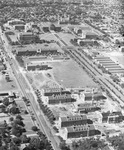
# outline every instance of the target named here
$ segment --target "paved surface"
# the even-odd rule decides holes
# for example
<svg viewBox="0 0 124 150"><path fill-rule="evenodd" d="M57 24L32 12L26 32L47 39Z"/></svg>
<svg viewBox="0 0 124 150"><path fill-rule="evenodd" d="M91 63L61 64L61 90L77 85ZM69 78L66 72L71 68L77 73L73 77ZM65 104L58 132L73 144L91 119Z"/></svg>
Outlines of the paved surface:
<svg viewBox="0 0 124 150"><path fill-rule="evenodd" d="M93 64L92 60L88 59L84 53L82 53L84 52L77 49L79 48L73 48L73 50L68 48L68 45L64 39L63 39L56 34L58 33L54 34L64 45L65 46L64 50L79 64L82 68L86 68L92 75L96 80L97 81L108 91L109 91L114 98L116 98L117 102L121 105L119 106L124 106L124 90L118 85L114 82L112 80L109 76L107 76L103 73L102 72L95 64Z"/></svg>
<svg viewBox="0 0 124 150"><path fill-rule="evenodd" d="M53 145L54 150L60 150L59 146L57 145L59 145L59 141L57 141L57 138L53 132L52 128L49 125L47 120L46 119L46 118L43 113L39 107L39 104L37 102L37 97L35 95L33 90L29 84L25 77L20 71L19 69L20 69L18 64L17 62L11 54L11 52L8 53L8 51L6 43L4 45L4 52L7 59L15 76L19 86L23 94L26 98L30 100L33 110L34 113L38 124L40 129L41 129L41 131L45 133L49 141L51 141L52 147Z"/></svg>

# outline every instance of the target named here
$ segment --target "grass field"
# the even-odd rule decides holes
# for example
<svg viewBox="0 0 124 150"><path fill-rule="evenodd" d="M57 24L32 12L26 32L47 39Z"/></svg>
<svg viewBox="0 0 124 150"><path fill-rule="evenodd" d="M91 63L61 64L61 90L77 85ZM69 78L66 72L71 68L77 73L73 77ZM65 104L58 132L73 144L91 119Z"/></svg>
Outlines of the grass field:
<svg viewBox="0 0 124 150"><path fill-rule="evenodd" d="M5 78L5 77L0 74L0 91L9 91L18 90L18 88L15 81L14 80L13 78L11 82L7 82Z"/></svg>
<svg viewBox="0 0 124 150"><path fill-rule="evenodd" d="M70 61L62 62L52 63L53 70L53 74L55 78L56 81L60 84L67 88L75 88L84 87L82 88L87 87L95 87L99 86L87 75L87 73L78 66L77 63L71 60Z"/></svg>
<svg viewBox="0 0 124 150"><path fill-rule="evenodd" d="M17 35L9 35L9 37L10 37L12 42L14 42L19 41L17 39Z"/></svg>
<svg viewBox="0 0 124 150"><path fill-rule="evenodd" d="M36 86L36 87L41 89L42 87L47 86L53 88L57 87L55 86L60 86L68 88L77 88L94 87L98 87L98 86L86 72L78 66L78 64L72 60L67 60L69 61L57 62L52 62L48 64L52 67L52 69L47 71L43 71L42 73L27 73L27 77L32 81L32 84ZM50 78L47 76L48 72L51 76Z"/></svg>

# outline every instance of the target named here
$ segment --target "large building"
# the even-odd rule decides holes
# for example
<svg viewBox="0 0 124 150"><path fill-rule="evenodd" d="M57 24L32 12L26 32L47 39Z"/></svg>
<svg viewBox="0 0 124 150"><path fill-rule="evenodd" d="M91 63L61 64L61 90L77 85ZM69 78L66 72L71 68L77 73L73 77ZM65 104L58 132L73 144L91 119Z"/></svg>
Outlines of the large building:
<svg viewBox="0 0 124 150"><path fill-rule="evenodd" d="M22 24L20 25L25 25L25 22L21 20L17 19L13 20L8 21L8 24L11 26L17 25Z"/></svg>
<svg viewBox="0 0 124 150"><path fill-rule="evenodd" d="M89 45L94 45L95 41L94 40L84 39L77 39L77 41L78 45L82 46Z"/></svg>
<svg viewBox="0 0 124 150"><path fill-rule="evenodd" d="M26 70L28 71L32 71L45 70L49 69L50 67L47 66L49 65L41 64L36 64L28 63L30 64L26 64Z"/></svg>
<svg viewBox="0 0 124 150"><path fill-rule="evenodd" d="M59 54L59 53L56 47L52 47L54 46L51 44L50 44L47 46L46 47L43 43L42 45L40 45L32 47L31 46L25 47L22 46L21 48L17 48L16 50L13 50L13 54L14 53L18 56L32 56L39 55L37 56L41 55L46 56L50 55L54 55Z"/></svg>
<svg viewBox="0 0 124 150"><path fill-rule="evenodd" d="M53 96L55 95L49 96L48 95L47 99L45 99L44 103L47 104L52 104L52 105L64 103L71 103L76 101L76 99L75 99L70 95L72 94L63 94L61 95L57 95Z"/></svg>
<svg viewBox="0 0 124 150"><path fill-rule="evenodd" d="M83 104L78 104L77 111L81 113L88 113L97 111L101 110L101 107L96 105L97 104L85 103Z"/></svg>
<svg viewBox="0 0 124 150"><path fill-rule="evenodd" d="M80 125L93 124L93 121L89 119L88 119L86 115L75 115L77 116L73 116L61 117L59 119L59 126L61 127L76 126Z"/></svg>
<svg viewBox="0 0 124 150"><path fill-rule="evenodd" d="M42 90L42 92L44 95L45 96L59 95L66 94L71 94L71 92L66 90L64 90L60 88L46 88Z"/></svg>
<svg viewBox="0 0 124 150"><path fill-rule="evenodd" d="M88 102L89 100L89 102L92 101L96 101L105 100L107 98L100 92L96 93L83 93L83 95L84 101Z"/></svg>
<svg viewBox="0 0 124 150"><path fill-rule="evenodd" d="M101 135L101 132L95 128L96 127L92 124L87 124L89 125L74 126L69 127L65 128L65 132L63 133L63 137L65 140L69 138L73 138L88 137L92 137L96 135Z"/></svg>
<svg viewBox="0 0 124 150"><path fill-rule="evenodd" d="M25 25L24 25L18 24L20 25L16 25L14 26L15 30L21 31L25 30Z"/></svg>
<svg viewBox="0 0 124 150"><path fill-rule="evenodd" d="M124 119L124 118L123 114L119 111L117 112L108 112L102 113L102 122L105 123L119 123L123 121Z"/></svg>
<svg viewBox="0 0 124 150"><path fill-rule="evenodd" d="M22 32L24 33L19 33L18 38L18 39L20 42L29 43L34 42L37 37L37 35L32 33L33 32Z"/></svg>

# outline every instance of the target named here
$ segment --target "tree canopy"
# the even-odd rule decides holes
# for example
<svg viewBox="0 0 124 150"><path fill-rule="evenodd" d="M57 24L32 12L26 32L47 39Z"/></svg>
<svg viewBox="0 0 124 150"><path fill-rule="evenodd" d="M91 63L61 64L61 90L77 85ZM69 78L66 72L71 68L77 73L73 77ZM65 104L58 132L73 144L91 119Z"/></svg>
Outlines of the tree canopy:
<svg viewBox="0 0 124 150"><path fill-rule="evenodd" d="M96 138L89 138L91 139L86 139L76 142L74 141L72 144L73 150L96 150L104 148L106 146L105 141L98 139L100 138L94 139Z"/></svg>
<svg viewBox="0 0 124 150"><path fill-rule="evenodd" d="M120 134L119 136L108 137L108 140L112 145L113 146L118 150L124 150L124 134Z"/></svg>

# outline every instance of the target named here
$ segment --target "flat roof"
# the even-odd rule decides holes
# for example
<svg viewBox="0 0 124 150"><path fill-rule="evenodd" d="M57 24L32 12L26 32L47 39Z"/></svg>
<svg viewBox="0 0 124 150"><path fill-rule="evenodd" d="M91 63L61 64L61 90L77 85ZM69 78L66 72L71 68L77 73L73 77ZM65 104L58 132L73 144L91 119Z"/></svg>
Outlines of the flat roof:
<svg viewBox="0 0 124 150"><path fill-rule="evenodd" d="M112 61L99 61L99 63L104 64L111 63L116 64Z"/></svg>
<svg viewBox="0 0 124 150"><path fill-rule="evenodd" d="M124 69L120 68L108 68L108 70L116 70L114 71L119 70L123 70L124 72Z"/></svg>
<svg viewBox="0 0 124 150"><path fill-rule="evenodd" d="M110 60L110 57L98 56L94 58L97 59L108 59L109 58Z"/></svg>
<svg viewBox="0 0 124 150"><path fill-rule="evenodd" d="M58 88L44 88L44 93L59 92L62 92L62 89Z"/></svg>
<svg viewBox="0 0 124 150"><path fill-rule="evenodd" d="M111 70L121 70L123 68L119 67L121 68L117 67L119 68L115 67L116 68L112 67L108 67L110 68L106 67L106 69Z"/></svg>
<svg viewBox="0 0 124 150"><path fill-rule="evenodd" d="M114 70L119 69L123 69L119 66L109 66L105 68L112 70L110 69L116 69Z"/></svg>
<svg viewBox="0 0 124 150"><path fill-rule="evenodd" d="M109 58L102 58L98 59L100 58L96 58L94 59L100 61L104 60L102 61L107 60L112 60Z"/></svg>
<svg viewBox="0 0 124 150"><path fill-rule="evenodd" d="M113 63L108 62L106 63L102 63L103 66L117 66L117 64L112 62Z"/></svg>
<svg viewBox="0 0 124 150"><path fill-rule="evenodd" d="M53 96L55 95L49 96L48 95L48 99L51 101L52 99L53 101L56 100L63 100L67 99L72 98L71 95L72 94L60 94L62 95L57 95Z"/></svg>
<svg viewBox="0 0 124 150"><path fill-rule="evenodd" d="M124 70L109 70L110 73L124 73Z"/></svg>

